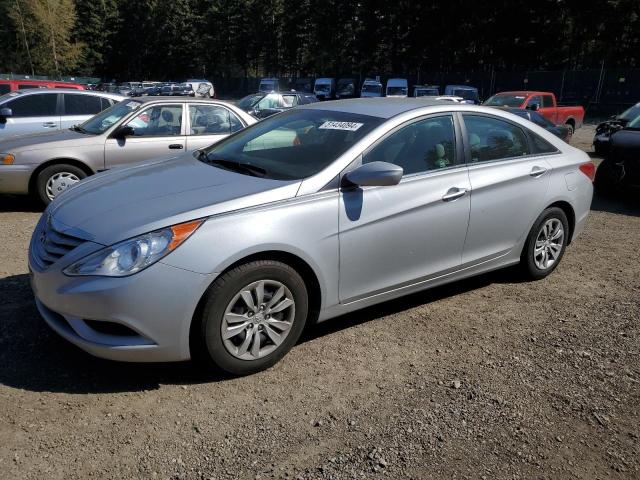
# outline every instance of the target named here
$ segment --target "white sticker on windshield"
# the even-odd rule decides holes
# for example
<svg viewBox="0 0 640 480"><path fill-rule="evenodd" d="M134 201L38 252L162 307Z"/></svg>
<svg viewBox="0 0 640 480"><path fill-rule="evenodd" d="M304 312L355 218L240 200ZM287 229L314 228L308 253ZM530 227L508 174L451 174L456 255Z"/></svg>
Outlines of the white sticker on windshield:
<svg viewBox="0 0 640 480"><path fill-rule="evenodd" d="M364 125L362 123L350 122L326 121L318 128L321 129L341 130L350 131L356 131Z"/></svg>
<svg viewBox="0 0 640 480"><path fill-rule="evenodd" d="M137 102L130 102L126 104L126 106L132 109L138 108L141 104Z"/></svg>

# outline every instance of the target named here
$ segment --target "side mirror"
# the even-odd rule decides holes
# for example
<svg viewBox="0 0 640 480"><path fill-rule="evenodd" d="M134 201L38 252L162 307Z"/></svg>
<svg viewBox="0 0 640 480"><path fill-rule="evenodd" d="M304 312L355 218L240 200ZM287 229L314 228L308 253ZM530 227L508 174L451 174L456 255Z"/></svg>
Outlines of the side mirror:
<svg viewBox="0 0 640 480"><path fill-rule="evenodd" d="M0 117L4 117L5 118L13 116L12 109L10 108L1 108L0 111Z"/></svg>
<svg viewBox="0 0 640 480"><path fill-rule="evenodd" d="M126 125L124 126L119 127L113 132L112 136L115 138L120 139L125 139L126 137L133 136L135 132L133 127Z"/></svg>
<svg viewBox="0 0 640 480"><path fill-rule="evenodd" d="M540 107L538 103L528 104L527 109L528 109L532 111L538 111Z"/></svg>
<svg viewBox="0 0 640 480"><path fill-rule="evenodd" d="M347 187L352 186L386 186L395 185L399 183L403 175L403 168L397 165L385 162L378 161L364 164L349 172L344 177L343 186Z"/></svg>

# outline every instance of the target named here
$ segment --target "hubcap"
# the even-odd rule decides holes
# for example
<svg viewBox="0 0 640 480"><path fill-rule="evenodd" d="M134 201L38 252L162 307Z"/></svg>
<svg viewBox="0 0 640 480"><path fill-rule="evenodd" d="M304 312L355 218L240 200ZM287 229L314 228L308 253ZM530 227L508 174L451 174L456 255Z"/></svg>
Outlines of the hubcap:
<svg viewBox="0 0 640 480"><path fill-rule="evenodd" d="M295 315L295 302L289 289L283 283L273 280L260 280L246 286L235 295L226 308L222 322L221 331L223 342L227 351L235 357L244 360L254 360L265 357L278 348L290 333Z"/></svg>
<svg viewBox="0 0 640 480"><path fill-rule="evenodd" d="M67 172L59 172L50 177L46 185L46 193L49 199L52 200L58 195L76 183L81 180L74 174Z"/></svg>
<svg viewBox="0 0 640 480"><path fill-rule="evenodd" d="M535 265L541 270L547 270L557 261L562 250L564 239L564 231L562 222L556 218L551 218L546 221L541 228L536 238L533 256Z"/></svg>

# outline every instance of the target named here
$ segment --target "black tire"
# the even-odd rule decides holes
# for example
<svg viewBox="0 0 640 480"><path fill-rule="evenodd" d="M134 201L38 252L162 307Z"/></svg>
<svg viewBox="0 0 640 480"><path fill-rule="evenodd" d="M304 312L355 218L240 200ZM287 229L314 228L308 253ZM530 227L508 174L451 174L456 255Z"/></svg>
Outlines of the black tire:
<svg viewBox="0 0 640 480"><path fill-rule="evenodd" d="M77 166L66 164L56 164L44 168L37 176L35 184L35 194L46 206L52 201L47 192L47 184L49 180L56 175L65 173L73 175L80 180L88 176L86 172ZM60 193L64 190L60 190Z"/></svg>
<svg viewBox="0 0 640 480"><path fill-rule="evenodd" d="M564 254L569 239L570 232L567 217L563 210L557 207L552 207L543 211L534 223L527 237L521 257L521 269L527 278L537 280L542 279L549 275L559 264ZM537 238L543 226L551 219L556 219L560 221L564 232L564 236L560 252L554 262L547 268L540 268L536 263L534 259L534 251Z"/></svg>
<svg viewBox="0 0 640 480"><path fill-rule="evenodd" d="M569 130L570 135L569 138L571 139L573 135L575 132L575 128L573 124L569 122L568 121L565 125Z"/></svg>
<svg viewBox="0 0 640 480"><path fill-rule="evenodd" d="M604 159L599 165L596 171L594 182L594 186L597 194L603 196L610 196L614 194L619 187L620 183L620 173L613 163L610 159Z"/></svg>
<svg viewBox="0 0 640 480"><path fill-rule="evenodd" d="M285 263L269 260L260 260L241 265L227 272L214 281L205 295L203 307L199 316L194 321L191 332L191 347L192 359L208 370L220 371L239 376L252 374L267 369L282 359L297 342L305 326L308 312L308 293L303 279L294 269ZM294 297L295 309L292 326L286 338L275 350L263 357L253 360L243 360L232 355L225 346L222 337L222 322L226 308L240 290L251 283L266 279L275 280L286 286Z"/></svg>

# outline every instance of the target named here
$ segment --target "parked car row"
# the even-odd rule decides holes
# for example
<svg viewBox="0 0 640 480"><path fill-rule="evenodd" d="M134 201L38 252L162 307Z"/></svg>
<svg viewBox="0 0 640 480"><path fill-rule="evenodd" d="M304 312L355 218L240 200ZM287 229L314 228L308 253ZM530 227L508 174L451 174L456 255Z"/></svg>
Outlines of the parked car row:
<svg viewBox="0 0 640 480"><path fill-rule="evenodd" d="M355 78L341 78L321 77L314 80L307 78L297 79L291 90L314 94L320 100L328 100L363 97L361 98L382 97L419 97L423 96L434 97L458 97L462 103L480 104L477 88L466 85L447 85L442 96L438 86L430 85L415 85L410 90L408 80L404 78L391 78L387 80L386 89L378 79L366 78L361 86ZM258 92L265 93L286 91L278 78L264 78L260 81Z"/></svg>
<svg viewBox="0 0 640 480"><path fill-rule="evenodd" d="M93 89L99 91L105 91L131 97L146 96L186 96L208 98L215 98L215 87L210 81L202 79L190 79L183 83L169 82L160 82L148 81L140 82L104 83L96 85Z"/></svg>

